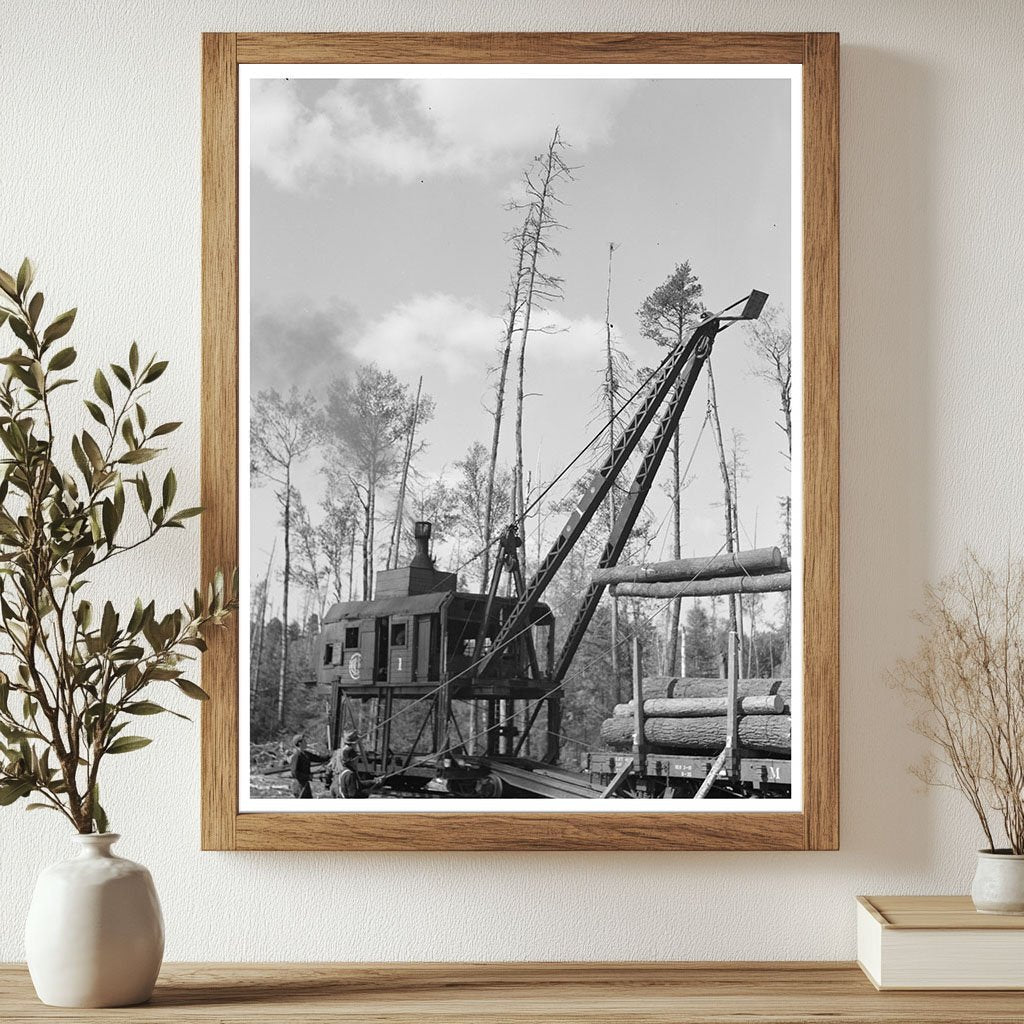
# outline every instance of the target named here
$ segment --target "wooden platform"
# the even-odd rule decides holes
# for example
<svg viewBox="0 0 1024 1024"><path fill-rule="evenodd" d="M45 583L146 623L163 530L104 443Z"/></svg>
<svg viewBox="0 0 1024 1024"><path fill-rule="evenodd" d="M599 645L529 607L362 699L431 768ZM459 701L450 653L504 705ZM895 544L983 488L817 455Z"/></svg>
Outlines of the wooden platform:
<svg viewBox="0 0 1024 1024"><path fill-rule="evenodd" d="M1019 1024L1024 1018L1024 993L992 992L877 992L855 965L848 963L714 964L247 964L243 965L167 964L151 1004L119 1010L58 1010L38 1003L23 965L0 966L0 1019L6 1024L47 1021L112 1021L137 1024L156 1022L269 1022L291 1024L358 1021L379 1024L552 1024L601 1021L607 1024L759 1024L888 1024Z"/></svg>

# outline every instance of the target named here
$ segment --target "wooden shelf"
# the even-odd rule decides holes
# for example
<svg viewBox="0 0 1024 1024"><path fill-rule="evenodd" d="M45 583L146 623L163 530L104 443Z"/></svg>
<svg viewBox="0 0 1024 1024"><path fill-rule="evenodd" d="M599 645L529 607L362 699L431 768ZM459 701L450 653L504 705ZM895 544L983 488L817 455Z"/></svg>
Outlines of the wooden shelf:
<svg viewBox="0 0 1024 1024"><path fill-rule="evenodd" d="M0 965L0 1019L7 1024L44 1021L119 1022L123 1024L237 1022L296 1024L357 1021L378 1024L569 1024L603 1022L610 1024L759 1024L823 1024L973 1024L1019 1024L1024 1018L1024 992L877 992L853 963L703 964L527 964L430 964L166 964L151 1004L119 1010L61 1010L38 1003L23 965Z"/></svg>

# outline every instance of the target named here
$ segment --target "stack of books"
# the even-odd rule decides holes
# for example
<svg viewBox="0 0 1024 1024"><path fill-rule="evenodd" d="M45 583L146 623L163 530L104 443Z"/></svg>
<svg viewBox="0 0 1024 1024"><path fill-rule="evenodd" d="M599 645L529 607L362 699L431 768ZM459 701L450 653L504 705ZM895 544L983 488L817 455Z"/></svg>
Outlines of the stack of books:
<svg viewBox="0 0 1024 1024"><path fill-rule="evenodd" d="M1024 989L1024 916L978 914L969 896L913 896L863 897L858 897L857 920L858 963L877 989Z"/></svg>

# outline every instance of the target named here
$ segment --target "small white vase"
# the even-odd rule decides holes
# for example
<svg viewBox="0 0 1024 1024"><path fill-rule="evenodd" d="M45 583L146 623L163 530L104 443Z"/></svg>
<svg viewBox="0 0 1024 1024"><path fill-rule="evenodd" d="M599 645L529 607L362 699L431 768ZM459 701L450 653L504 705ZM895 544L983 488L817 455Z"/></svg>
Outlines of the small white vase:
<svg viewBox="0 0 1024 1024"><path fill-rule="evenodd" d="M161 966L164 946L163 918L151 875L145 867L114 855L110 848L120 837L114 833L73 836L81 848L79 855L44 869L38 878L26 924L26 961L38 996L44 1004L67 1007L113 1007L139 1004L150 998Z"/></svg>
<svg viewBox="0 0 1024 1024"><path fill-rule="evenodd" d="M982 913L1024 915L1024 855L1016 855L1008 851L979 851L977 869L972 886L971 893L976 910Z"/></svg>

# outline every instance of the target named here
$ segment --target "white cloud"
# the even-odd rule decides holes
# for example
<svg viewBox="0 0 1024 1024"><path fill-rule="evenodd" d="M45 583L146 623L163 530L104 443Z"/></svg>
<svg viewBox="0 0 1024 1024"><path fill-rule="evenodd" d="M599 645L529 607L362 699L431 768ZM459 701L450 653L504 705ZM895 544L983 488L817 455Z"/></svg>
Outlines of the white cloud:
<svg viewBox="0 0 1024 1024"><path fill-rule="evenodd" d="M252 166L260 170L275 184L286 189L294 188L311 173L336 160L337 146L333 125L326 114L311 110L302 103L288 81L253 82L252 88L250 140L250 157Z"/></svg>
<svg viewBox="0 0 1024 1024"><path fill-rule="evenodd" d="M405 374L425 363L440 368L452 381L477 372L481 362L491 358L501 335L501 320L446 294L434 294L416 297L392 310L371 324L355 344L354 355L363 362L374 362L386 368Z"/></svg>
<svg viewBox="0 0 1024 1024"><path fill-rule="evenodd" d="M573 80L491 80L470 82L433 79L408 82L415 103L433 123L437 139L451 151L466 170L501 155L530 156L544 148L556 124L573 147L582 150L607 141L614 117L633 83L627 80L601 81Z"/></svg>
<svg viewBox="0 0 1024 1024"><path fill-rule="evenodd" d="M405 183L428 177L456 174L513 173L544 149L556 125L577 153L608 141L616 115L634 83L628 80L407 80L338 81L316 99L305 100L310 85L294 81L255 81L252 85L251 120L251 165L281 188L294 189L309 181L339 175L349 179L365 175L386 176Z"/></svg>
<svg viewBox="0 0 1024 1024"><path fill-rule="evenodd" d="M372 361L407 377L413 371L437 368L452 382L475 376L482 380L487 369L497 361L498 348L505 334L502 319L449 294L436 293L418 296L394 309L370 325L354 345L352 352L362 362ZM599 367L604 357L604 323L594 318L571 319L556 311L535 311L528 343L528 361L530 365L555 370L566 365Z"/></svg>

